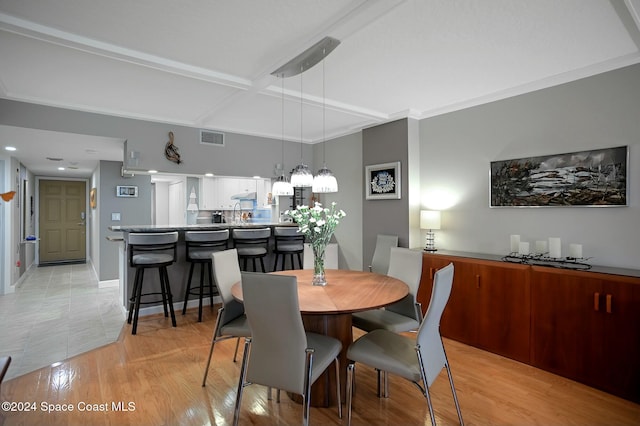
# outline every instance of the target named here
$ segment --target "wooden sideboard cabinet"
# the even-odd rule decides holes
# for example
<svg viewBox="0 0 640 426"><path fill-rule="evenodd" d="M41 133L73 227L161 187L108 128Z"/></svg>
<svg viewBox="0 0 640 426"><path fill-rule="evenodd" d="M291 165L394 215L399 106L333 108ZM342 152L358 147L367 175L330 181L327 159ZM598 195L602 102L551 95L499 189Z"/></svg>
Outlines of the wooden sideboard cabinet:
<svg viewBox="0 0 640 426"><path fill-rule="evenodd" d="M532 267L532 365L561 375L640 403L640 278L576 271L559 270L541 267Z"/></svg>
<svg viewBox="0 0 640 426"><path fill-rule="evenodd" d="M423 257L423 270L418 299L426 311L430 297L435 271L453 261L455 269L452 293L441 321L441 332L443 336L511 358L577 381L636 402L640 402L640 273L633 271L628 275L598 271L612 268L595 267L588 271L581 271L510 263L467 255L435 254L425 253Z"/></svg>
<svg viewBox="0 0 640 426"><path fill-rule="evenodd" d="M423 276L418 297L425 311L430 297L434 272L450 262L454 263L454 282L451 295L441 321L441 334L446 337L520 361L529 363L530 357L530 295L528 266L517 264L505 264L496 262L452 256L426 254L423 258Z"/></svg>

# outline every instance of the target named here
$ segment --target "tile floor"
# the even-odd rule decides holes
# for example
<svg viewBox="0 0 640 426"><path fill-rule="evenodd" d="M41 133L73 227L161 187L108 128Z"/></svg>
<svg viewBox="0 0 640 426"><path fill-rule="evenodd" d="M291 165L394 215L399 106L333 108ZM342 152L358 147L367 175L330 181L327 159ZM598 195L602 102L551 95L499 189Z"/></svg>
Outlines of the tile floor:
<svg viewBox="0 0 640 426"><path fill-rule="evenodd" d="M86 263L60 266L32 267L15 293L6 295L0 297L0 353L12 356L12 362L5 378L7 380L117 340L125 321L124 313L118 303L118 288L98 288L98 282L91 266Z"/></svg>

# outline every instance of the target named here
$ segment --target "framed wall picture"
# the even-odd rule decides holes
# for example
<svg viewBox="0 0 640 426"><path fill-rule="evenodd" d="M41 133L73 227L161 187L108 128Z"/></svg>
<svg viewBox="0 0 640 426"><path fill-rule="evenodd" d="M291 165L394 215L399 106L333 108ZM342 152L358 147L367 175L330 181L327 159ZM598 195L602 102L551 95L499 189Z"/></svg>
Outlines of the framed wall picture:
<svg viewBox="0 0 640 426"><path fill-rule="evenodd" d="M490 162L490 207L606 207L628 205L628 146L618 147Z"/></svg>
<svg viewBox="0 0 640 426"><path fill-rule="evenodd" d="M116 196L119 197L138 197L138 187L136 186L117 186L116 189Z"/></svg>
<svg viewBox="0 0 640 426"><path fill-rule="evenodd" d="M386 199L401 199L401 176L400 161L387 163L379 164L365 166L365 192L367 200Z"/></svg>

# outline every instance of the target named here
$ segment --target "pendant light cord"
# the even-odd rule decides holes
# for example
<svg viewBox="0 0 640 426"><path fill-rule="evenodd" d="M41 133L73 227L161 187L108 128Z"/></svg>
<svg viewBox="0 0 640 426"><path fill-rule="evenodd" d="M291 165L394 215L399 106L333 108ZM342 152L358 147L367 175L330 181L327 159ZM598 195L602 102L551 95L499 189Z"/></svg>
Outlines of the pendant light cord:
<svg viewBox="0 0 640 426"><path fill-rule="evenodd" d="M282 132L282 138L281 142L282 146L282 176L284 176L284 170L285 166L284 161L284 127L285 123L284 114L285 110L284 103L284 76L285 75L281 76L282 83L281 84L281 118L282 124L281 128Z"/></svg>
<svg viewBox="0 0 640 426"><path fill-rule="evenodd" d="M326 140L325 130L326 124L326 106L325 83L325 61L326 49L327 48L323 49L322 72L322 86L323 108L323 122L322 126L323 136L323 167L326 167L325 140Z"/></svg>
<svg viewBox="0 0 640 426"><path fill-rule="evenodd" d="M303 129L303 86L302 75L304 70L302 66L301 65L300 82L300 134L301 162L302 165L303 163Z"/></svg>

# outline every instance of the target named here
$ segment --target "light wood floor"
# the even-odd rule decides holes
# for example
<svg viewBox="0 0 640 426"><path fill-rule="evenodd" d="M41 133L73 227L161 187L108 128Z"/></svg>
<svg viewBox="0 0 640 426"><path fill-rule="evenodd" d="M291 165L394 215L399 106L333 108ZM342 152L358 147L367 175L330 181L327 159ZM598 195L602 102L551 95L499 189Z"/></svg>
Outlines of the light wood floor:
<svg viewBox="0 0 640 426"><path fill-rule="evenodd" d="M0 423L4 425L227 425L232 422L239 366L231 361L235 340L228 340L217 345L207 387L200 386L215 319L215 313L207 309L203 323L197 323L195 310L178 317L178 327L173 329L163 316L141 318L136 336L130 336L130 326L126 324L118 341L62 362L4 382L1 389L2 401L14 403L22 412L1 411ZM596 390L502 357L448 340L445 342L465 423L471 425L640 425L640 406ZM361 365L357 370L357 394L355 400L353 425L428 425L429 417L425 401L415 386L398 378L391 377L389 399L378 399L375 393L376 373ZM281 425L300 424L302 407L283 395L281 403L266 398L266 388L251 386L245 390L240 423L255 425ZM458 422L446 376L443 371L431 390L438 424L453 425ZM311 425L346 425L346 419L338 420L336 408L311 408ZM64 408L57 404L69 404L73 412L54 411ZM107 408L105 412L88 411L87 408ZM30 403L34 411L27 411L21 403ZM118 403L129 411L113 409ZM53 412L44 411L51 404Z"/></svg>

